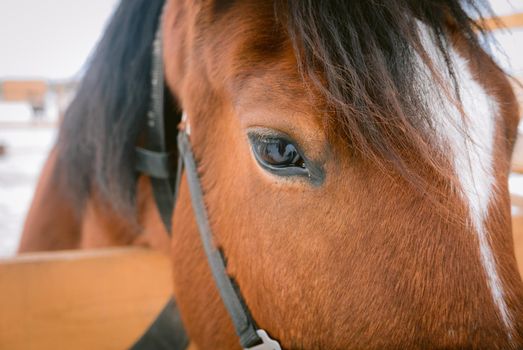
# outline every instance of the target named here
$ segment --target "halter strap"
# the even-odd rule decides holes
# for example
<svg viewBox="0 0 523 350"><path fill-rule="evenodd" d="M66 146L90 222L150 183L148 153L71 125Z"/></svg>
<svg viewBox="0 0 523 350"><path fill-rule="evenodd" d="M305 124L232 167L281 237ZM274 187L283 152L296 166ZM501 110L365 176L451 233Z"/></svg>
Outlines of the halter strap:
<svg viewBox="0 0 523 350"><path fill-rule="evenodd" d="M174 155L168 152L165 133L164 94L165 87L164 82L164 72L162 50L162 35L161 24L163 21L163 10L153 44L150 106L147 115L147 121L145 135L146 148L136 147L136 162L135 169L139 172L148 175L152 184L153 194L164 225L170 236L172 225L171 220L174 209L175 195L175 186Z"/></svg>
<svg viewBox="0 0 523 350"><path fill-rule="evenodd" d="M189 340L182 323L178 309L174 298L171 298L159 315L147 331L129 350L186 350L189 344Z"/></svg>
<svg viewBox="0 0 523 350"><path fill-rule="evenodd" d="M146 148L136 147L136 170L149 176L152 184L155 201L166 229L171 235L171 217L175 207L179 186L184 166L191 196L191 200L200 236L208 262L210 268L221 298L230 316L242 347L249 350L280 350L279 343L271 339L265 331L256 327L248 309L242 298L239 290L227 274L225 261L218 249L213 245L212 232L208 218L196 163L189 138L189 122L184 123L182 128L178 133L177 141L178 149L178 162L175 170L172 154L168 153L166 142L166 136L164 106L165 89L162 53L162 29L163 13L162 13L153 46L153 58L151 78L152 87L151 94L151 106L147 116L146 141ZM154 326L158 327L157 323L162 323L162 316L166 310L179 311L168 304L158 319L132 350L148 349L137 345L148 343L142 341L150 332L154 332ZM177 332L183 332L180 345L187 340L182 324L177 322Z"/></svg>
<svg viewBox="0 0 523 350"><path fill-rule="evenodd" d="M212 234L204 202L203 194L197 171L197 167L187 133L183 129L178 136L178 148L185 166L186 176L191 196L191 201L199 231L200 236L207 258L210 267L221 297L232 320L237 334L239 336L241 345L246 349L264 342L257 332L254 323L246 306L226 271L225 263L222 254L218 251L213 244Z"/></svg>

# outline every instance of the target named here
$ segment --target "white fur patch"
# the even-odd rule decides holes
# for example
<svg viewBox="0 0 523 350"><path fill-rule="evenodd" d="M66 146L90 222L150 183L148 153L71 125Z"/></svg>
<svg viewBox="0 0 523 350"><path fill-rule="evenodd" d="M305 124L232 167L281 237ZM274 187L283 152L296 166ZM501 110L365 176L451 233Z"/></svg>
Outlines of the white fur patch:
<svg viewBox="0 0 523 350"><path fill-rule="evenodd" d="M450 57L454 65L465 116L450 102L442 104L441 93L437 89L428 69L425 65L421 64L423 77L421 82L422 88L427 94L427 103L436 119L436 126L442 146L450 153L450 157L462 188L463 197L468 205L471 223L478 238L481 263L484 270L494 303L498 310L499 315L508 333L508 338L512 337L513 326L510 314L504 296L503 286L497 270L496 263L489 240L489 236L485 223L488 212L490 199L494 191L493 156L495 126L495 120L499 112L498 104L473 78L466 60L454 50L450 50ZM424 46L438 70L442 75L449 87L453 86L444 61L441 55L424 25L420 24Z"/></svg>

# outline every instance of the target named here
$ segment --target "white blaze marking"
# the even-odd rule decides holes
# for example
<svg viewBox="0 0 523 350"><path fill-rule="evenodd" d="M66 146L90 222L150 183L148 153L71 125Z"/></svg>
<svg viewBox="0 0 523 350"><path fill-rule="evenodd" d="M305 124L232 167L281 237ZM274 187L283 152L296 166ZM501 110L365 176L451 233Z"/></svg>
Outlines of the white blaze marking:
<svg viewBox="0 0 523 350"><path fill-rule="evenodd" d="M421 87L430 99L427 104L436 119L436 124L443 147L450 148L453 165L462 187L463 196L468 205L471 222L478 238L481 263L487 277L487 281L494 303L498 310L501 319L507 329L509 338L511 338L513 326L507 305L504 296L503 286L497 270L496 263L489 240L488 233L485 223L491 195L494 191L493 154L495 127L495 119L499 112L499 108L494 98L490 96L473 78L466 60L451 48L449 57L453 60L464 112L467 118L450 102L442 105L441 98L426 66L422 64L422 76ZM452 90L452 81L446 69L445 63L427 30L422 23L420 27L423 39L424 46L439 71Z"/></svg>

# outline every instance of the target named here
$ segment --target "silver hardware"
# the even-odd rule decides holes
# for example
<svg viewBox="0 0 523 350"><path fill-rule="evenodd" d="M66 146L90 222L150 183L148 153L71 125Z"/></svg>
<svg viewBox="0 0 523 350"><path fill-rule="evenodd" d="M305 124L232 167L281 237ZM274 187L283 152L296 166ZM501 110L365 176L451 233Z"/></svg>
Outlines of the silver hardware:
<svg viewBox="0 0 523 350"><path fill-rule="evenodd" d="M181 120L184 126L184 130L187 135L190 135L191 131L190 124L188 119L188 115L184 112L182 114L182 118Z"/></svg>
<svg viewBox="0 0 523 350"><path fill-rule="evenodd" d="M270 338L266 331L262 329L258 329L256 332L261 339L262 340L262 344L256 345L252 347L244 349L247 350L281 350L280 344L276 341Z"/></svg>

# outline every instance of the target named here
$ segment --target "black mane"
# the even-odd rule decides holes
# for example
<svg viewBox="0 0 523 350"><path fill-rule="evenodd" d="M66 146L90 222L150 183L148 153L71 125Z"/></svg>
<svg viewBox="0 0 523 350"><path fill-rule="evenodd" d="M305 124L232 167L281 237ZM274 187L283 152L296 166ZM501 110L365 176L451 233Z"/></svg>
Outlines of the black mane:
<svg viewBox="0 0 523 350"><path fill-rule="evenodd" d="M150 81L152 57L152 45L163 6L165 0L129 0L121 2L113 16L93 56L77 93L66 113L61 128L58 141L58 167L55 175L60 177L59 181L64 182L76 203L81 207L95 186L97 191L110 205L119 210L127 210L132 208L135 198L137 175L134 170L134 148L143 129L150 101L151 85Z"/></svg>

